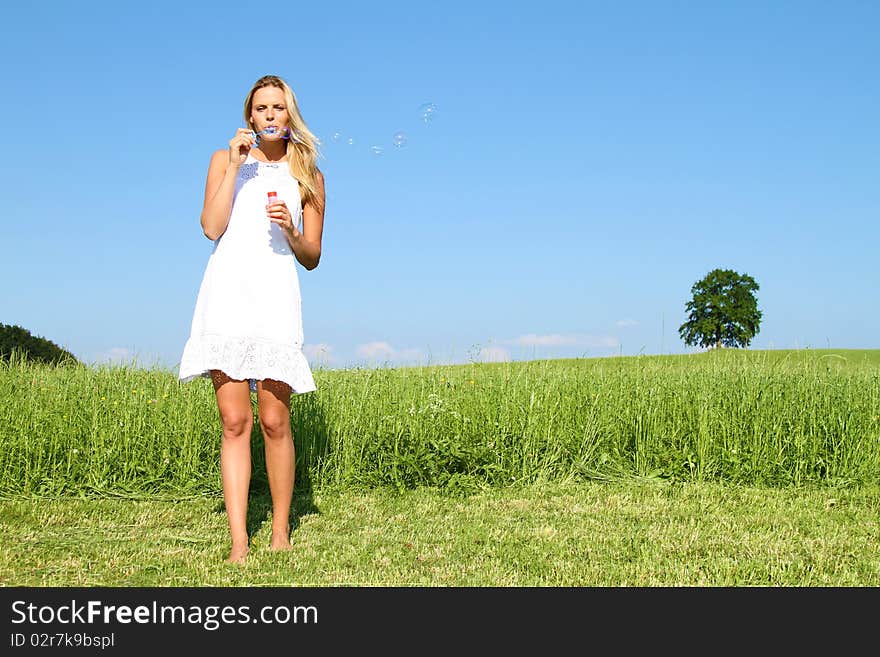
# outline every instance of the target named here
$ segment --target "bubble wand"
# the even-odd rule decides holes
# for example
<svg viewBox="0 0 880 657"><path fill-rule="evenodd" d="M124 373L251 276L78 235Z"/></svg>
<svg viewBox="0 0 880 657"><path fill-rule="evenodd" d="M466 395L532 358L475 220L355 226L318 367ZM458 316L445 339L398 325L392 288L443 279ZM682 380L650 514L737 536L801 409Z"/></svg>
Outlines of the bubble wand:
<svg viewBox="0 0 880 657"><path fill-rule="evenodd" d="M260 146L260 136L266 134L275 134L279 132L279 128L276 126L270 126L258 132L251 131L252 136L256 139L256 146ZM285 140L290 139L294 141L300 141L292 135L289 127L285 126L280 137Z"/></svg>

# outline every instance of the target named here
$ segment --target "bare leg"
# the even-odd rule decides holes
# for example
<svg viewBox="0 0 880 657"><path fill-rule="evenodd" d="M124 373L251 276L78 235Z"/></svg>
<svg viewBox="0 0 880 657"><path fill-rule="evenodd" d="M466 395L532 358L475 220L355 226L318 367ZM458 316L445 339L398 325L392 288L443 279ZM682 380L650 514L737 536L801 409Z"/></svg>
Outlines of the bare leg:
<svg viewBox="0 0 880 657"><path fill-rule="evenodd" d="M244 562L249 549L246 522L249 489L251 473L251 435L253 420L248 382L231 379L219 370L211 370L223 430L220 463L224 497L232 543L231 552L226 561L236 563Z"/></svg>
<svg viewBox="0 0 880 657"><path fill-rule="evenodd" d="M272 536L270 549L277 550L290 548L289 536L290 532L289 516L294 486L295 470L295 453L290 422L290 402L291 388L283 382L268 379L256 382L259 408L259 419L264 437L266 466L273 506L272 521Z"/></svg>

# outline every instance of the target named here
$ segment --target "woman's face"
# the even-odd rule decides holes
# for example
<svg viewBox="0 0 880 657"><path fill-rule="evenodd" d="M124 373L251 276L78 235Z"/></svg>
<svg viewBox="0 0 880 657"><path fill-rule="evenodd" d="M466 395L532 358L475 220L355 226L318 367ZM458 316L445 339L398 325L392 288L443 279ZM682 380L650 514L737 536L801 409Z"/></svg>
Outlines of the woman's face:
<svg viewBox="0 0 880 657"><path fill-rule="evenodd" d="M269 126L276 126L280 128L287 126L289 117L283 91L279 88L270 86L257 89L252 98L252 104L251 117L254 124L254 130L258 132ZM280 135L267 135L268 138L279 138Z"/></svg>

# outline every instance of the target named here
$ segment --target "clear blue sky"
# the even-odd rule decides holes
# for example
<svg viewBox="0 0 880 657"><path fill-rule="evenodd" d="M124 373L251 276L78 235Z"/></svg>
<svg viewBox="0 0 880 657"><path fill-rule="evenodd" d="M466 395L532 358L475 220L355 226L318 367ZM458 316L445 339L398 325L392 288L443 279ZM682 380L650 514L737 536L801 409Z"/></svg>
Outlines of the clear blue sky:
<svg viewBox="0 0 880 657"><path fill-rule="evenodd" d="M209 158L241 127L243 98L257 77L276 73L291 83L309 127L322 139L328 199L321 264L313 272L300 268L306 350L314 367L691 352L677 336L692 284L713 268L729 268L755 277L763 320L753 348L878 348L880 113L880 4L873 2L551 2L453 2L299 3L160 2L140 3L52 2L7 4L1 34L4 139L0 241L0 322L20 325L91 362L130 360L176 368L189 331L197 292L213 244L201 232L199 219ZM427 125L418 110L427 101L437 108ZM391 137L402 129L409 141L395 150Z"/></svg>

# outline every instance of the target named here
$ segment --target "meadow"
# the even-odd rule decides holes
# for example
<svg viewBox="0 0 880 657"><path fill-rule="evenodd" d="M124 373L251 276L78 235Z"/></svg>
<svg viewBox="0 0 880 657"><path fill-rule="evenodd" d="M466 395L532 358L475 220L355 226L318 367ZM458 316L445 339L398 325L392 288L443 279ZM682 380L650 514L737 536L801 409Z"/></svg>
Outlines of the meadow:
<svg viewBox="0 0 880 657"><path fill-rule="evenodd" d="M291 416L297 454L297 484L291 554L260 553L270 511L259 424L254 422L251 527L254 545L246 567L221 565L226 539L219 469L220 424L212 386L207 378L180 385L172 371L124 366L36 365L17 358L0 364L0 579L4 585L412 584L433 585L880 585L878 510L880 506L880 350L719 351L696 354L315 371L317 392L293 397Z"/></svg>

